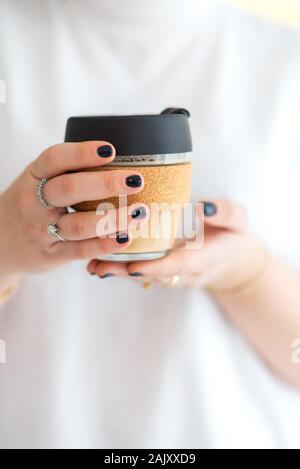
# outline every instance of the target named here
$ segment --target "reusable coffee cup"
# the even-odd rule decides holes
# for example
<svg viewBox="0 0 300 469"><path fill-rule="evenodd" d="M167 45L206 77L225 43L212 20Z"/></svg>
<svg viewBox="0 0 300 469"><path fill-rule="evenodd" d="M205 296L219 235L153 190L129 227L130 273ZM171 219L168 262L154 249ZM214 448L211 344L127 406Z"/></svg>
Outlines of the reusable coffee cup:
<svg viewBox="0 0 300 469"><path fill-rule="evenodd" d="M121 169L132 170L133 175L137 170L144 178L145 182L144 189L139 193L128 196L126 205L141 203L148 205L150 212L150 218L146 225L130 230L134 237L132 244L120 253L111 254L100 259L121 262L130 262L140 260L151 260L164 257L174 244L179 226L181 221L183 208L191 200L191 184L192 166L191 162L192 142L189 124L189 111L179 108L168 108L160 114L154 115L102 116L72 117L68 119L65 137L65 142L99 141L109 141L116 149L116 156L113 162L104 166L86 169L86 171L103 171ZM114 197L108 199L83 202L75 205L74 209L80 211L91 211L108 204L113 208L122 207L122 198Z"/></svg>

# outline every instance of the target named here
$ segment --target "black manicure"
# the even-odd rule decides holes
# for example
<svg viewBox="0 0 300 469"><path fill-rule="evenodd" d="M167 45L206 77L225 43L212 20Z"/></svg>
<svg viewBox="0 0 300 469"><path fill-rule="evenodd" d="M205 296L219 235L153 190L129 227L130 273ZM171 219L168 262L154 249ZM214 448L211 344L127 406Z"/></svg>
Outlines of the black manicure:
<svg viewBox="0 0 300 469"><path fill-rule="evenodd" d="M131 213L132 218L135 219L142 219L146 217L147 216L147 212L145 208L144 207L140 207L136 209Z"/></svg>
<svg viewBox="0 0 300 469"><path fill-rule="evenodd" d="M215 204L208 202L204 202L204 215L208 217L214 216L217 212L217 208Z"/></svg>
<svg viewBox="0 0 300 469"><path fill-rule="evenodd" d="M91 272L90 275L93 276L97 274L95 272Z"/></svg>
<svg viewBox="0 0 300 469"><path fill-rule="evenodd" d="M103 158L108 158L112 156L113 152L113 148L109 145L102 145L104 146L100 146L97 150L98 155Z"/></svg>
<svg viewBox="0 0 300 469"><path fill-rule="evenodd" d="M143 275L144 274L137 272L133 272L135 273L129 273L129 276L134 277L142 277Z"/></svg>
<svg viewBox="0 0 300 469"><path fill-rule="evenodd" d="M125 233L121 233L123 234L118 234L116 238L117 243L122 244L124 244L128 242L129 240L129 238L127 234Z"/></svg>
<svg viewBox="0 0 300 469"><path fill-rule="evenodd" d="M114 274L112 273L107 273L102 276L99 276L100 279L104 279L109 278L114 276Z"/></svg>
<svg viewBox="0 0 300 469"><path fill-rule="evenodd" d="M137 188L142 186L142 178L138 175L133 175L126 178L126 182L127 186L133 188Z"/></svg>

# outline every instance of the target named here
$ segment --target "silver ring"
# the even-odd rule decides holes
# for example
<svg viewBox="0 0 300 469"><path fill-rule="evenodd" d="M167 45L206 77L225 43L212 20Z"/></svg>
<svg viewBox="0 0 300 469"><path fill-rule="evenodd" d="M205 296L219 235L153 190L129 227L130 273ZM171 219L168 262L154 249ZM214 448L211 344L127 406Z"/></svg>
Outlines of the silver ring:
<svg viewBox="0 0 300 469"><path fill-rule="evenodd" d="M181 276L179 275L174 275L164 286L168 288L172 288L176 286L180 281L181 280Z"/></svg>
<svg viewBox="0 0 300 469"><path fill-rule="evenodd" d="M53 224L48 224L47 229L48 234L52 236L63 242L67 241L59 234L58 222L64 214L61 214Z"/></svg>
<svg viewBox="0 0 300 469"><path fill-rule="evenodd" d="M39 182L37 192L37 196L43 208L48 208L50 204L49 203L46 198L44 193L45 187L47 183L48 182L46 178L41 178Z"/></svg>

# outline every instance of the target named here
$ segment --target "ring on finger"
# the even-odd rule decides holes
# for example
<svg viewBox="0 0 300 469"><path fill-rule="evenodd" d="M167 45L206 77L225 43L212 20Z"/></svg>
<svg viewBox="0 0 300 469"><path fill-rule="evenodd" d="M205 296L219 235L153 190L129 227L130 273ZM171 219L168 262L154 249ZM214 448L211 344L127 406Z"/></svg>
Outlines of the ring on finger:
<svg viewBox="0 0 300 469"><path fill-rule="evenodd" d="M37 195L38 199L40 202L43 208L47 208L52 205L48 202L48 201L45 196L45 187L48 181L46 178L41 178L38 184Z"/></svg>
<svg viewBox="0 0 300 469"><path fill-rule="evenodd" d="M152 287L152 283L149 281L145 281L142 283L142 287L146 290L151 288Z"/></svg>
<svg viewBox="0 0 300 469"><path fill-rule="evenodd" d="M174 275L168 282L163 285L168 288L172 288L176 286L180 281L181 278L180 275Z"/></svg>
<svg viewBox="0 0 300 469"><path fill-rule="evenodd" d="M58 224L64 213L61 213L54 223L50 224L48 224L47 229L48 234L54 237L60 241L64 242L67 240L59 233L59 229Z"/></svg>

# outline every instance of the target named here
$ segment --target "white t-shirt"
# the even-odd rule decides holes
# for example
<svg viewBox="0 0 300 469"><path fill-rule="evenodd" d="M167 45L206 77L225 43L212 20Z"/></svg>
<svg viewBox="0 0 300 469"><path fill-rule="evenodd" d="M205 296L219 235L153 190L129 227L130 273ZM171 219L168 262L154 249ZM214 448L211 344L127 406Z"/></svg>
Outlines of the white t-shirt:
<svg viewBox="0 0 300 469"><path fill-rule="evenodd" d="M187 107L190 111L194 145L194 199L233 198L248 206L252 227L257 237L293 266L300 267L299 177L300 173L300 35L212 0L205 4L195 0L115 0L111 2L104 0L0 0L0 78L6 81L7 103L0 105L1 168L0 192L46 147L63 140L66 119L72 115L91 114L158 113L167 106ZM25 276L18 294L0 308L0 338L6 341L8 363L0 365L0 448L259 448L300 447L299 421L300 413L300 394L277 380L240 334L225 319L210 297L201 290L153 288L146 291L129 279L100 279L87 276L84 263L74 263L51 273Z"/></svg>

